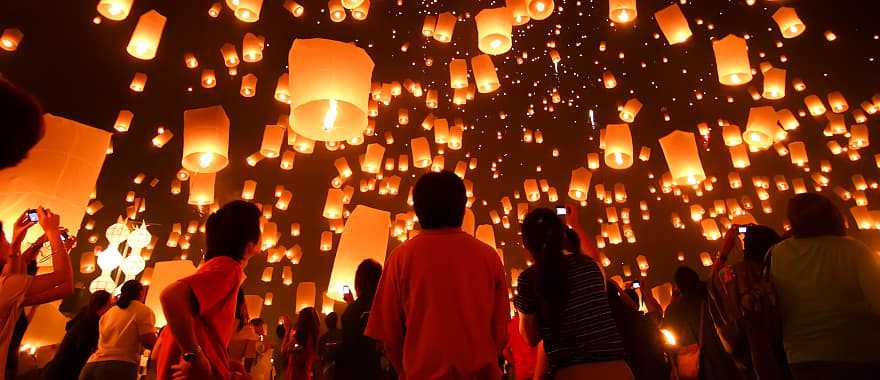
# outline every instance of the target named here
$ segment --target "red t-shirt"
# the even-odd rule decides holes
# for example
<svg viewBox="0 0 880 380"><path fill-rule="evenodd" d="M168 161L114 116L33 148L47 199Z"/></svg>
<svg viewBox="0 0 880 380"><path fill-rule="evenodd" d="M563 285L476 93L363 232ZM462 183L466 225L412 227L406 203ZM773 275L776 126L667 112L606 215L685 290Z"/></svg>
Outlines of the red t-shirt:
<svg viewBox="0 0 880 380"><path fill-rule="evenodd" d="M536 368L537 351L537 347L531 347L519 331L520 316L516 316L508 323L508 332L509 338L507 346L513 357L508 359L512 361L516 380L532 379Z"/></svg>
<svg viewBox="0 0 880 380"><path fill-rule="evenodd" d="M205 355L212 366L210 374L193 374L194 379L210 379L225 380L231 378L227 348L233 332L236 301L236 297L243 275L240 263L226 256L220 256L211 259L201 265L195 274L178 280L189 285L198 301L199 307L199 314L194 322L195 336ZM153 355L156 360L157 380L171 380L173 373L171 366L180 363L182 353L170 328L164 328L161 334Z"/></svg>
<svg viewBox="0 0 880 380"><path fill-rule="evenodd" d="M459 229L425 230L395 249L388 259L377 290L365 334L383 342L387 355L402 379L476 378L484 379L499 379L502 374L497 363L507 339L506 324L509 318L509 300L503 266L495 250Z"/></svg>

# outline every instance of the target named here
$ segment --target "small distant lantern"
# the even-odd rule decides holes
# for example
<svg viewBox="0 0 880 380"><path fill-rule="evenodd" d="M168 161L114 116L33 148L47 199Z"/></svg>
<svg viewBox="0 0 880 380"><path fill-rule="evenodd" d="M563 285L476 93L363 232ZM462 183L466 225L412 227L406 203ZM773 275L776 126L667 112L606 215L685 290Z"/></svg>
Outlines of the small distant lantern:
<svg viewBox="0 0 880 380"><path fill-rule="evenodd" d="M773 20L777 23L781 33L784 38L795 38L804 32L805 26L797 14L796 9L789 7L780 7L772 16Z"/></svg>

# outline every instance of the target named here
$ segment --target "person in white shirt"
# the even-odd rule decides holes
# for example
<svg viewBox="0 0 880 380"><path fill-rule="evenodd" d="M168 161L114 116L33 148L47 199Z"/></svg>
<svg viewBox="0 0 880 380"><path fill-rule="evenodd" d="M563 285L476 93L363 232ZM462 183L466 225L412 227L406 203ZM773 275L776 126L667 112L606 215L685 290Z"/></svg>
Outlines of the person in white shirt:
<svg viewBox="0 0 880 380"><path fill-rule="evenodd" d="M140 282L131 279L123 284L121 294L115 306L105 313L102 317L99 324L100 336L97 350L88 360L80 375L79 380L100 380L104 379L119 380L137 380L139 362L144 349L153 347L157 338L154 312L139 300L143 298L144 288Z"/></svg>
<svg viewBox="0 0 880 380"><path fill-rule="evenodd" d="M254 318L249 322L258 339L253 346L253 359L246 359L246 364L249 368L249 373L252 380L271 380L273 372L272 358L274 349L273 345L266 340L265 327L264 321L260 318Z"/></svg>

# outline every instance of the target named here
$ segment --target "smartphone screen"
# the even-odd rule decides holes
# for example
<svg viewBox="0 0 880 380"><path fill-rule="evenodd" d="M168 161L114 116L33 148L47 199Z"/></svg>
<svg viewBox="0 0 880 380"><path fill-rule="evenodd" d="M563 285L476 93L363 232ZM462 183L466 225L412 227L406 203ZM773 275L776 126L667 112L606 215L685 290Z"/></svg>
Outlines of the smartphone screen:
<svg viewBox="0 0 880 380"><path fill-rule="evenodd" d="M748 227L746 226L742 226L738 227L738 231L740 234L744 234L747 233Z"/></svg>
<svg viewBox="0 0 880 380"><path fill-rule="evenodd" d="M565 207L556 207L556 213L558 216L562 216L567 215L567 211Z"/></svg>
<svg viewBox="0 0 880 380"><path fill-rule="evenodd" d="M27 215L30 221L35 223L39 221L38 215L36 211L34 210L29 210L27 213Z"/></svg>
<svg viewBox="0 0 880 380"><path fill-rule="evenodd" d="M640 287L640 282L633 282L633 289L639 289Z"/></svg>
<svg viewBox="0 0 880 380"><path fill-rule="evenodd" d="M347 294L351 293L351 290L349 286L345 285L344 287L343 285L343 292Z"/></svg>

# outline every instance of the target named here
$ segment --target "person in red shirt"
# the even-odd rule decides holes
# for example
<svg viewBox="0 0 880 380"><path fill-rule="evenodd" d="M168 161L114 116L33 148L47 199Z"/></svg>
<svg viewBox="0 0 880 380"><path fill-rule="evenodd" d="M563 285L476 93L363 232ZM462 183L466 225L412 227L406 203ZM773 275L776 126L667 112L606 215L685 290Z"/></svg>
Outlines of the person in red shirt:
<svg viewBox="0 0 880 380"><path fill-rule="evenodd" d="M538 352L537 348L530 345L521 334L519 330L520 318L518 314L511 319L508 325L508 333L509 339L506 347L504 351L504 355L507 361L512 363L513 371L513 380L527 380L533 378L537 364Z"/></svg>
<svg viewBox="0 0 880 380"><path fill-rule="evenodd" d="M230 367L227 349L234 328L237 294L244 277L243 270L249 259L260 251L260 210L253 204L241 201L235 201L226 205L208 218L206 225L206 251L203 262L195 274L181 279L168 286L162 293L160 299L168 325L162 332L153 354L156 364L158 380L181 379L207 379L226 380L238 377Z"/></svg>
<svg viewBox="0 0 880 380"><path fill-rule="evenodd" d="M413 190L414 208L423 231L394 250L386 261L386 268L381 277L364 335L382 342L389 360L397 371L401 379L500 379L501 373L498 362L507 339L507 323L509 316L508 294L503 266L496 250L461 230L466 202L465 188L462 180L451 171L424 174L417 182Z"/></svg>

